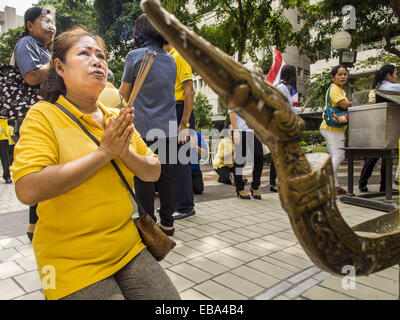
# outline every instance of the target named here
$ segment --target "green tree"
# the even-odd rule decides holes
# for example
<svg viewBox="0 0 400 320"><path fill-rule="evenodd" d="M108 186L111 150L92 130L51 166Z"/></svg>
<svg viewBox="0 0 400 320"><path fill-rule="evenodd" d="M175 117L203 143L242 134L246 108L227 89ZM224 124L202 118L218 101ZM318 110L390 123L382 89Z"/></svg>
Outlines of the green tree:
<svg viewBox="0 0 400 320"><path fill-rule="evenodd" d="M238 61L243 61L245 54L249 55L251 59L262 67L263 71L267 70L272 61L272 52L269 51L263 59L258 58L257 53L262 48L269 48L275 45L282 53L291 40L292 27L288 19L284 18L282 8L272 9L271 5L272 0L196 0L194 1L198 14L215 13L216 24L204 24L200 30L200 35L230 55L232 55L237 52L238 56Z"/></svg>
<svg viewBox="0 0 400 320"><path fill-rule="evenodd" d="M205 129L209 129L209 131L212 127L212 123L211 119L212 113L211 111L213 107L210 103L208 99L204 94L200 93L198 93L195 98L194 100L193 111L196 121L198 125L198 130Z"/></svg>
<svg viewBox="0 0 400 320"><path fill-rule="evenodd" d="M86 27L92 31L97 31L96 25L95 12L93 4L93 0L41 0L37 2L37 5L42 6L47 6L51 7L55 9L56 16L56 20L57 34L65 31L75 25L82 25Z"/></svg>
<svg viewBox="0 0 400 320"><path fill-rule="evenodd" d="M20 33L23 31L24 27L19 27L17 28L8 30L7 32L3 33L0 37L0 63L3 63L8 65L10 63L11 55L12 57L14 47L20 37Z"/></svg>
<svg viewBox="0 0 400 320"><path fill-rule="evenodd" d="M286 8L297 8L304 21L304 24L300 31L294 33L294 44L300 49L300 53L306 53L313 62L318 59L317 51L324 51L329 46L331 36L342 29L342 7L349 4L353 5L356 9L357 23L357 28L356 32L352 32L352 41L351 48L355 49L358 45L384 40L384 49L388 52L400 57L400 50L391 42L391 38L399 34L400 29L398 23L400 16L399 0L354 0L349 2L348 0L326 0L313 3L307 0L281 0L282 5Z"/></svg>

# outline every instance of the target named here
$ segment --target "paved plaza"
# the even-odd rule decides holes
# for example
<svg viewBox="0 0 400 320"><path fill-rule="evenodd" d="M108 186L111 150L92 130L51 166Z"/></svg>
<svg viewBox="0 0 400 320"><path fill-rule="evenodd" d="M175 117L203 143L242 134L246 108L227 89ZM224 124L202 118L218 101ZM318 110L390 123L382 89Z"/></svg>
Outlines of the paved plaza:
<svg viewBox="0 0 400 320"><path fill-rule="evenodd" d="M311 262L294 235L287 215L281 206L278 194L267 191L269 173L266 169L262 179L262 200L242 200L234 197L234 187L222 185L216 182L215 172L209 170L204 172L206 185L204 194L196 197L196 216L175 222L176 231L174 236L177 246L161 264L179 291L182 299L189 300L329 300L397 300L399 293L399 274L398 265L366 277L356 277L355 288L347 288L345 279L320 270ZM28 208L16 199L13 184L7 185L0 181L0 300L25 299L43 300L40 281L32 246L25 234L28 223ZM338 205L347 223L352 226L385 213L338 202ZM375 168L374 175L369 186L372 191L379 188L379 168ZM345 186L346 166L342 165L339 175ZM362 167L355 165L355 173L359 174Z"/></svg>

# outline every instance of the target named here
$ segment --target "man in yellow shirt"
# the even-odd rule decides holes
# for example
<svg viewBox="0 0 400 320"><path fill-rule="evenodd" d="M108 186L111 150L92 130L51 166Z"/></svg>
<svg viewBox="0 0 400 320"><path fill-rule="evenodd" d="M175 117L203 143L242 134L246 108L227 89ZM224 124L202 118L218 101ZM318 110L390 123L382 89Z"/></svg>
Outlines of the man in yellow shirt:
<svg viewBox="0 0 400 320"><path fill-rule="evenodd" d="M178 139L178 155L181 147L188 142L189 134L189 129L195 129L195 119L193 113L193 108L194 96L192 68L176 49L168 44L163 47L174 57L177 69L177 73L175 85L176 111L179 134ZM174 183L175 187L175 211L173 215L174 219L183 219L195 215L194 204L194 199L192 187L192 182L191 169L189 163L185 164L179 157L175 173ZM190 130L193 136L194 131ZM190 155L186 155L190 160ZM190 147L188 151L190 154Z"/></svg>
<svg viewBox="0 0 400 320"><path fill-rule="evenodd" d="M9 169L10 165L8 150L9 146L8 125L8 120L5 118L0 118L0 157L3 170L3 180L4 178L6 184L12 183L12 182Z"/></svg>

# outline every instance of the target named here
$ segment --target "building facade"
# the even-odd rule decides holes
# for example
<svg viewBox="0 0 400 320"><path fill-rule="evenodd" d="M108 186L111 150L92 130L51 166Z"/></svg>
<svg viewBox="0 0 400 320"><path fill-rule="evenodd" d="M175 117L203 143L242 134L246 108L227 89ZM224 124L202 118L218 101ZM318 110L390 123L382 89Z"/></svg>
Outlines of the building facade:
<svg viewBox="0 0 400 320"><path fill-rule="evenodd" d="M4 33L11 29L14 29L20 26L24 25L24 17L22 16L18 16L16 13L16 9L12 7L6 6L5 5L4 10L5 11L0 11L0 34Z"/></svg>

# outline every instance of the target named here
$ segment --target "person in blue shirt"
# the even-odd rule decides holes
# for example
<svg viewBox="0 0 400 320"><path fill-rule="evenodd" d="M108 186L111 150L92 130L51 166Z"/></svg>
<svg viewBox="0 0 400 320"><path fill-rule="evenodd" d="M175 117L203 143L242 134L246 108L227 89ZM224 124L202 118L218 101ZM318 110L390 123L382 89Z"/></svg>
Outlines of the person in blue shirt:
<svg viewBox="0 0 400 320"><path fill-rule="evenodd" d="M202 194L204 190L204 185L202 172L200 166L200 159L205 159L208 155L208 146L201 133L197 131L193 131L193 133L190 139L190 146L191 144L190 155L191 159L190 161L190 165L192 173L192 178L193 194Z"/></svg>

